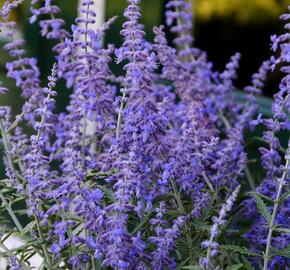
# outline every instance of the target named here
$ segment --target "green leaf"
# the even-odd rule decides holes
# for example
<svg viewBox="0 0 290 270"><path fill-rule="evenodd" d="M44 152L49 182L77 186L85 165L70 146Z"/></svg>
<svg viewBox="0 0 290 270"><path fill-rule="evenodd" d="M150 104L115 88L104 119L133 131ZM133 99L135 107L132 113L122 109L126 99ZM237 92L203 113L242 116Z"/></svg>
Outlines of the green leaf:
<svg viewBox="0 0 290 270"><path fill-rule="evenodd" d="M198 221L195 221L191 222L192 225L198 229L204 230L206 231L210 231L210 230L212 226Z"/></svg>
<svg viewBox="0 0 290 270"><path fill-rule="evenodd" d="M103 191L105 195L109 198L110 201L114 201L114 192L113 194L112 190L109 189L104 186L100 185L96 186L102 191Z"/></svg>
<svg viewBox="0 0 290 270"><path fill-rule="evenodd" d="M256 192L250 192L248 193L255 195L253 196L257 196L261 198L261 199L271 203L272 204L274 204L274 200L271 198L262 194L260 194Z"/></svg>
<svg viewBox="0 0 290 270"><path fill-rule="evenodd" d="M137 224L137 225L133 230L131 233L134 235L142 229L146 224L147 223L149 223L150 216L152 215L153 211L150 211L142 220L141 222Z"/></svg>
<svg viewBox="0 0 290 270"><path fill-rule="evenodd" d="M255 270L253 266L252 265L245 256L241 256L241 258L245 268L248 270Z"/></svg>
<svg viewBox="0 0 290 270"><path fill-rule="evenodd" d="M281 197L279 201L282 202L286 200L290 197L290 191L288 191L284 193Z"/></svg>
<svg viewBox="0 0 290 270"><path fill-rule="evenodd" d="M236 246L232 245L222 245L221 248L223 249L232 251L237 252L244 255L253 256L261 256L261 254L256 253L250 250L245 247Z"/></svg>
<svg viewBox="0 0 290 270"><path fill-rule="evenodd" d="M266 220L268 224L269 225L270 225L272 217L271 214L267 208L267 207L263 200L259 196L255 194L255 198L258 209L260 213Z"/></svg>
<svg viewBox="0 0 290 270"><path fill-rule="evenodd" d="M282 256L288 258L290 258L290 245L289 245L283 249L277 250L277 249L271 253L271 256Z"/></svg>
<svg viewBox="0 0 290 270"><path fill-rule="evenodd" d="M259 112L260 112L264 115L270 117L272 116L272 111L271 111L273 99L261 96L257 96L256 98L258 106L259 106ZM247 101L245 92L241 91L235 91L237 101L238 101L242 103L246 103Z"/></svg>
<svg viewBox="0 0 290 270"><path fill-rule="evenodd" d="M33 222L28 223L25 227L23 231L24 234L28 234L30 231L30 230L34 228L36 224L36 221L31 221Z"/></svg>
<svg viewBox="0 0 290 270"><path fill-rule="evenodd" d="M108 175L102 172L94 171L92 171L90 172L86 175L86 179L88 180L93 179L98 179L98 178L102 179L106 177Z"/></svg>
<svg viewBox="0 0 290 270"><path fill-rule="evenodd" d="M188 265L190 266L185 266L181 269L194 270L201 270L201 267L198 265Z"/></svg>
<svg viewBox="0 0 290 270"><path fill-rule="evenodd" d="M230 266L227 267L226 270L237 270L241 268L242 266L243 268L243 264L239 263L241 264L238 264Z"/></svg>
<svg viewBox="0 0 290 270"><path fill-rule="evenodd" d="M285 233L290 234L290 229L288 228L280 228L274 227L273 230L277 232Z"/></svg>
<svg viewBox="0 0 290 270"><path fill-rule="evenodd" d="M11 203L11 204L15 204L19 202L23 201L27 198L25 197L18 197L14 199Z"/></svg>

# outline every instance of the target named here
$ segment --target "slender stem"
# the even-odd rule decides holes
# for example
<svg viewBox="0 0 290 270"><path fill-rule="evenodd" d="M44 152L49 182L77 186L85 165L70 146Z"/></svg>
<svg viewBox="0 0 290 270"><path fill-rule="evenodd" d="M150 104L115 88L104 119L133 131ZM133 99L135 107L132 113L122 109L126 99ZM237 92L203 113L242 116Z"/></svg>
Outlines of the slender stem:
<svg viewBox="0 0 290 270"><path fill-rule="evenodd" d="M212 192L216 192L215 191L211 183L209 178L208 177L205 172L202 172L202 175L207 184Z"/></svg>
<svg viewBox="0 0 290 270"><path fill-rule="evenodd" d="M22 114L17 115L15 120L11 125L6 131L6 133L10 133L16 126L17 128L17 126L24 115L24 112L20 113Z"/></svg>
<svg viewBox="0 0 290 270"><path fill-rule="evenodd" d="M174 179L171 179L171 183L174 193L175 197L178 207L179 212L183 215L187 214L186 213L178 191L175 182L172 180ZM189 256L190 262L193 262L193 255L192 251L193 249L193 245L192 240L190 235L188 226L187 225L185 221L186 238L189 251Z"/></svg>
<svg viewBox="0 0 290 270"><path fill-rule="evenodd" d="M123 115L123 111L125 106L126 90L124 89L123 95L122 97L121 104L119 109L118 116L116 132L116 139L119 139L120 135L122 121Z"/></svg>
<svg viewBox="0 0 290 270"><path fill-rule="evenodd" d="M250 166L246 165L245 170L246 175L251 189L252 190L254 191L256 189L255 182L254 178L250 172L249 167Z"/></svg>
<svg viewBox="0 0 290 270"><path fill-rule="evenodd" d="M220 112L220 116L223 122L227 129L231 129L232 127L232 126L226 117L221 113Z"/></svg>
<svg viewBox="0 0 290 270"><path fill-rule="evenodd" d="M11 156L9 144L8 139L4 130L4 126L2 120L0 120L0 131L2 135L4 146L5 152L7 156L7 159L9 167L13 172L15 171L14 166L12 160L12 156ZM19 221L10 205L7 201L4 195L0 189L0 197L6 209L13 221L20 233L23 233L23 228Z"/></svg>
<svg viewBox="0 0 290 270"><path fill-rule="evenodd" d="M95 257L91 256L91 261L93 270L97 270L96 269L94 258Z"/></svg>
<svg viewBox="0 0 290 270"><path fill-rule="evenodd" d="M290 158L289 160L290 150L289 148L290 144L288 140L288 147L287 152L285 156L286 162L283 173L281 179L278 179L279 184L278 189L274 203L274 206L269 227L269 232L268 232L266 248L264 256L264 261L263 270L267 270L270 257L270 253L271 245L272 240L273 228L278 210L280 197L283 189L284 182L288 174L288 168L290 165ZM285 98L281 107L279 111L280 113L283 111L286 104L289 98L290 94L288 94ZM275 128L272 130L272 138L276 137L275 136ZM275 119L274 126L274 127L276 127L278 123L278 119ZM271 149L272 151L272 147L271 145Z"/></svg>
<svg viewBox="0 0 290 270"><path fill-rule="evenodd" d="M1 199L3 203L5 208L9 214L15 225L20 233L22 234L24 230L22 226L19 221L10 205L7 201L4 195L0 189L0 199Z"/></svg>
<svg viewBox="0 0 290 270"><path fill-rule="evenodd" d="M37 133L37 141L39 141L41 134L43 130L43 126L46 120L46 115L48 107L47 104L46 104L44 108L44 111L41 118L40 124L40 128ZM47 100L49 100L51 98L51 94L48 94L47 96Z"/></svg>
<svg viewBox="0 0 290 270"><path fill-rule="evenodd" d="M52 265L49 255L47 248L45 244L43 244L44 240L37 217L35 216L34 216L36 223L38 232L40 239L41 243L42 242L41 246L47 263L48 268L51 269Z"/></svg>
<svg viewBox="0 0 290 270"><path fill-rule="evenodd" d="M86 165L86 160L85 156L86 152L86 146L87 130L87 123L88 121L86 113L85 114L82 120L83 120L82 135L82 144L81 148L83 149L81 149L82 155L82 162L83 168L85 171Z"/></svg>
<svg viewBox="0 0 290 270"><path fill-rule="evenodd" d="M209 247L208 245L207 254L207 260L210 261L211 253L210 255L211 249L211 244L213 243L214 237L212 234L209 241L210 243Z"/></svg>
<svg viewBox="0 0 290 270"><path fill-rule="evenodd" d="M245 148L249 147L256 142L259 142L264 144L269 145L269 142L265 140L262 138L258 137L254 137L254 138L250 140L246 145L245 143ZM278 150L281 154L285 155L287 151L281 146L280 146Z"/></svg>
<svg viewBox="0 0 290 270"><path fill-rule="evenodd" d="M9 168L14 174L16 171L13 164L12 160L12 156L11 154L9 141L7 135L7 133L5 131L4 125L2 120L0 118L0 132L2 136L3 140L4 147L6 156L7 156L7 160ZM17 183L20 184L17 178L16 179Z"/></svg>
<svg viewBox="0 0 290 270"><path fill-rule="evenodd" d="M267 240L266 248L264 256L264 261L263 270L267 270L270 257L270 253L272 238L275 220L277 215L279 204L280 197L282 193L282 188L283 190L284 183L288 174L288 168L290 165L290 159L288 158L286 158L286 163L283 174L281 179L277 180L279 181L278 192L277 190L276 198L274 202L274 206L272 214L271 219L269 226L269 230Z"/></svg>

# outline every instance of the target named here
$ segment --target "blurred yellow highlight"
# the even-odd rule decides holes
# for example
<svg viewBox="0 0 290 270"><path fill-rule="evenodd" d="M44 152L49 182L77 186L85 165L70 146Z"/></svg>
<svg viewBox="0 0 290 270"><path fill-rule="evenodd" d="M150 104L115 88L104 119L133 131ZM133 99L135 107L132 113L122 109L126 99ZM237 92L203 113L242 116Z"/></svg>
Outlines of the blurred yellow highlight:
<svg viewBox="0 0 290 270"><path fill-rule="evenodd" d="M18 21L18 19L17 12L14 10L13 10L10 15L10 18L9 19L14 21ZM2 8L3 3L4 5L5 0L0 0L0 8Z"/></svg>
<svg viewBox="0 0 290 270"><path fill-rule="evenodd" d="M282 13L287 11L287 7L289 3L289 0L279 0L281 1L273 0L192 0L194 3L194 11L198 19L203 20L208 20L214 17L221 17L225 18L229 17L234 19L241 23L247 23L251 22L256 23L263 22L272 18L276 18Z"/></svg>

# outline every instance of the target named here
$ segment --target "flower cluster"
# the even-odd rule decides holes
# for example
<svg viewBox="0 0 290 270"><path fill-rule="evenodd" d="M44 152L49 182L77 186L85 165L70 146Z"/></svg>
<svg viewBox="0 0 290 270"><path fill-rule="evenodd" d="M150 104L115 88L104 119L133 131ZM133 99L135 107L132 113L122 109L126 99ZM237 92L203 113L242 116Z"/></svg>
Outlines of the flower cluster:
<svg viewBox="0 0 290 270"><path fill-rule="evenodd" d="M9 269L31 269L27 259L36 254L42 257L43 269L81 269L151 270L176 269L238 269L242 263L246 270L251 263L255 266L263 265L263 270L288 269L289 261L289 192L290 151L280 139L281 132L289 133L289 111L290 107L289 88L289 33L272 37L274 56L262 64L259 70L252 78L252 85L245 88L243 101L238 100L234 84L239 66L240 53L234 54L222 72L215 71L205 52L193 47L191 4L185 0L170 0L165 14L170 31L177 36L174 41L177 48L170 47L163 26L154 27L154 41L146 39L139 0L129 0L124 13L125 21L120 32L124 42L119 48L105 42L106 32L117 18L110 19L99 28L95 27L96 15L93 0L81 0L79 14L69 34L65 29L65 21L55 16L60 14L60 8L50 0L32 0L30 23L39 22L42 36L49 40L56 40L54 64L44 87L35 58L28 58L23 48L25 41L13 38L17 24L8 20L10 11L23 1L6 1L0 13L3 19L0 23L1 29L11 41L2 47L11 59L6 65L8 78L15 80L15 85L21 89L24 102L21 114L15 116L9 106L0 106L0 132L6 178L0 181L0 211L8 213L25 244L23 249L7 249L0 238L0 247L9 264ZM270 119L258 114L258 100L269 71L279 65L285 74L273 103L273 115ZM264 127L261 151L262 170L266 177L261 182L254 181L248 166L245 132L251 133L258 124ZM70 96L66 109L58 113L55 99L59 90L58 80L64 80ZM123 75L114 75L111 65L121 65ZM0 83L0 96L10 91ZM3 231L9 236L12 231L4 226ZM19 214L25 214L25 221L20 223ZM289 13L280 18L288 22ZM241 225L246 219L248 225Z"/></svg>

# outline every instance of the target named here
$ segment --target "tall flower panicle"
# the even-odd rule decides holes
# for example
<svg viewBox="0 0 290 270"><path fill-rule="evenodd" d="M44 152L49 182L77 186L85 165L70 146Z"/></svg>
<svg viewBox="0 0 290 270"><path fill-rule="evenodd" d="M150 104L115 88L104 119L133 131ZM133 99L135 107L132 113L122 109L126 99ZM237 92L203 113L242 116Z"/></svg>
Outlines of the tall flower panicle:
<svg viewBox="0 0 290 270"><path fill-rule="evenodd" d="M271 63L268 59L268 61L264 61L260 67L257 73L253 74L252 79L252 85L247 86L245 89L246 92L250 94L250 93L258 95L261 94L262 90L262 89L264 86L265 81L267 78L267 73L269 72Z"/></svg>
<svg viewBox="0 0 290 270"><path fill-rule="evenodd" d="M45 199L48 200L52 198L50 191L54 181L54 176L50 169L49 159L45 154L46 146L49 142L53 133L52 131L53 113L55 100L52 98L57 94L54 90L56 83L56 77L57 73L56 68L55 64L52 69L51 76L48 77L48 87L43 88L43 95L46 95L40 107L34 110L35 118L34 128L38 134L30 136L30 144L25 153L23 160L23 166L24 174L28 182L28 186L30 210L30 215L39 215L40 218L43 218L43 211L41 205L41 201Z"/></svg>
<svg viewBox="0 0 290 270"><path fill-rule="evenodd" d="M172 0L167 3L166 8L167 8L166 15L166 23L170 28L171 32L177 35L177 36L174 40L175 45L180 48L179 54L180 58L188 62L192 61L195 54L199 52L197 49L192 48L193 39L192 34L193 30L192 19L192 5L191 1L183 0Z"/></svg>
<svg viewBox="0 0 290 270"><path fill-rule="evenodd" d="M12 2L9 0L5 0L5 2L4 2L0 11L0 17L2 17L4 19L8 19L11 11L21 5L24 1L25 0L13 0Z"/></svg>
<svg viewBox="0 0 290 270"><path fill-rule="evenodd" d="M217 92L218 97L215 101L218 108L220 112L222 112L226 110L229 110L227 117L231 118L234 117L229 114L232 113L235 115L232 110L236 110L238 111L239 109L235 103L234 89L233 80L237 78L237 70L239 67L239 61L241 57L240 53L236 53L231 57L230 61L226 65L226 67L224 71L219 75L220 79L220 83L217 88Z"/></svg>
<svg viewBox="0 0 290 270"><path fill-rule="evenodd" d="M114 99L116 90L114 85L110 84L109 80L112 75L109 65L114 47L110 44L106 49L103 45L103 41L107 27L114 22L114 19L108 20L100 29L96 29L94 25L97 15L93 9L93 2L85 0L81 2L80 11L81 16L76 19L76 25L72 26L73 34L72 39L66 39L64 49L58 56L58 75L66 80L68 88L74 85L74 87L69 106L67 108L69 113L66 117L66 123L75 122L82 127L83 154L88 153L88 157L84 161L89 169L96 166L102 168L102 157L96 153L96 149L102 149L104 153L111 143L111 139L114 134L115 122L115 104ZM65 143L65 136L61 142ZM91 132L87 132L90 128ZM96 140L97 136L100 139Z"/></svg>
<svg viewBox="0 0 290 270"><path fill-rule="evenodd" d="M196 65L194 71L191 72L180 60L177 56L176 50L170 47L165 37L165 34L162 26L158 28L155 26L154 31L156 36L155 39L154 49L157 53L157 58L162 66L161 78L172 81L177 97L181 99L181 102L174 107L175 114L174 115L175 118L173 122L177 132L181 132L180 126L181 127L185 128L190 126L192 122L203 121L208 117L205 106L206 106L206 102L202 102L209 94L212 89L212 85L210 81L212 74L210 64L206 63L203 61L196 61ZM196 112L204 112L198 114L201 118L195 116ZM191 120L194 118L193 117L198 119Z"/></svg>
<svg viewBox="0 0 290 270"><path fill-rule="evenodd" d="M144 205L143 198L149 209L157 190L152 183L156 177L156 172L161 170L162 158L166 158L165 143L163 139L166 132L166 125L167 121L161 103L159 108L153 101L153 95L152 76L156 68L155 55L152 51L151 46L144 39L145 34L143 30L143 25L138 22L141 17L140 10L139 1L135 0L130 0L127 8L124 14L128 20L123 24L123 28L121 32L125 39L122 47L116 50L117 62L127 61L124 67L126 74L121 91L123 95L120 101L120 105L116 136L117 140L118 157L115 162L116 166L119 170L114 188L115 202L106 209L111 217L108 221L108 227L109 231L106 237L109 242L108 251L106 258L105 263L120 269L130 269L134 264L138 265L140 260L143 256L143 249L137 248L134 256L130 254L130 250L134 245L134 241L132 237L128 232L128 211L136 210L140 218L142 216L146 205ZM137 199L137 207L135 208L132 202Z"/></svg>
<svg viewBox="0 0 290 270"><path fill-rule="evenodd" d="M75 80L75 93L84 100L81 106L83 106L84 113L89 120L98 122L98 129L102 129L103 126L110 125L107 121L112 120L112 116L114 113L113 105L114 99L114 88L108 84L108 78L112 75L109 66L111 59L110 55L114 47L110 45L107 49L103 47L103 37L108 26L114 22L114 19L108 21L99 29L92 28L92 24L94 24L97 15L92 9L93 1L83 1L80 10L82 17L76 19L76 25L73 27L74 43L78 51L77 54L77 61L75 69L77 73Z"/></svg>
<svg viewBox="0 0 290 270"><path fill-rule="evenodd" d="M268 72L270 71L271 61L267 60L269 61L264 61L260 67L257 73L253 74L252 79L252 84L245 87L244 92L245 90L246 96L246 103L243 107L241 114L240 114L237 123L236 121L236 126L239 126L244 128L248 127L252 128L253 124L256 121L252 121L254 117L258 110L257 99L256 101L256 96L261 94L266 80Z"/></svg>
<svg viewBox="0 0 290 270"><path fill-rule="evenodd" d="M22 94L25 98L32 96L35 91L39 86L40 82L39 78L40 74L39 70L37 66L37 61L35 58L31 58L25 57L25 51L23 48L25 41L21 39L13 39L15 33L16 23L12 22L1 23L1 27L12 41L8 42L7 44L3 46L3 49L7 51L11 57L16 60L6 63L7 75L8 78L13 78L16 82L16 86L21 88Z"/></svg>
<svg viewBox="0 0 290 270"><path fill-rule="evenodd" d="M139 22L141 16L140 12L139 1L129 1L129 5L124 14L128 20L123 25L123 29L121 32L125 40L122 47L116 50L117 62L128 60L124 67L126 74L121 91L123 95L120 101L120 107L116 133L118 141L124 150L128 153L132 147L134 147L135 155L138 160L138 165L135 170L139 175L134 176L138 184L136 192L138 199L143 192L150 202L152 199L152 182L154 178L154 173L161 169L162 159L165 159L168 154L168 141L165 140L168 120L166 114L166 101L164 100L155 105L154 101L153 80L156 67L156 56L152 51L152 47L145 41L143 27Z"/></svg>
<svg viewBox="0 0 290 270"><path fill-rule="evenodd" d="M148 90L150 91L146 77L144 77L149 75L143 72L146 70L151 71L155 69L156 65L150 54L149 50L145 46L145 39L144 41L145 34L143 25L138 21L141 17L140 9L138 0L133 1L129 1L129 5L125 11L124 15L128 20L123 24L123 28L120 33L124 38L125 40L121 48L117 49L115 53L117 57L117 64L125 60L130 62L123 67L127 72L124 84L125 89L122 89L122 94L125 90L132 98L136 98L139 95L145 96Z"/></svg>

